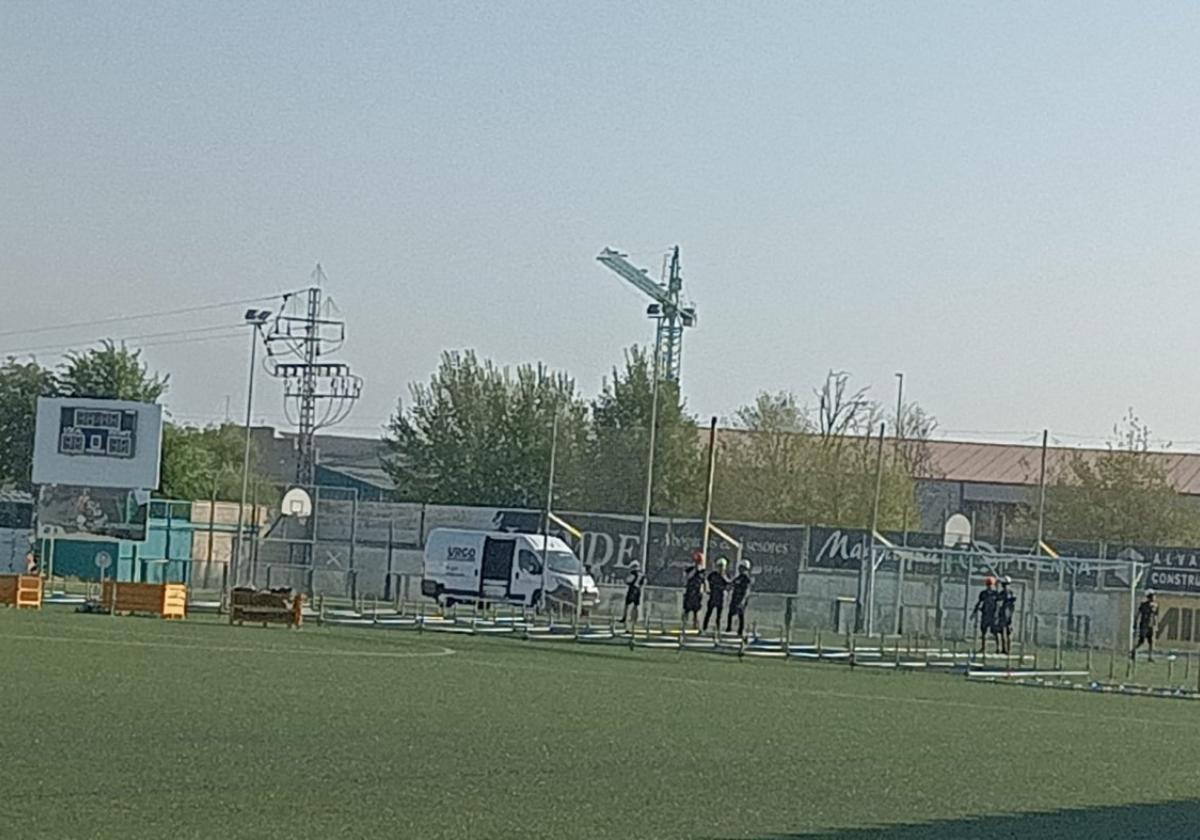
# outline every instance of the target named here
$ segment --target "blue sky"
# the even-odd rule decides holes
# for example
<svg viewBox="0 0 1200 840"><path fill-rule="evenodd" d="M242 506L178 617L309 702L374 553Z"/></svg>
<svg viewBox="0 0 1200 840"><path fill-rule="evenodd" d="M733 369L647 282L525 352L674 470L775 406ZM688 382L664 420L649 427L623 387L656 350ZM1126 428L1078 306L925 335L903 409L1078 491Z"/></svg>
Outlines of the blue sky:
<svg viewBox="0 0 1200 840"><path fill-rule="evenodd" d="M0 4L0 277L0 352L32 350L49 363L63 344L237 323L241 308L35 334L15 330L265 295L305 285L318 260L351 332L342 356L367 377L365 395L345 430L368 435L380 427L411 380L427 378L443 348L471 347L506 364L539 359L572 372L590 394L629 344L651 338L642 300L593 260L610 244L656 272L668 246L681 245L686 291L699 308L700 325L685 338L683 388L693 411L727 416L761 389L809 392L828 368L843 368L891 405L895 370L951 436L1033 440L1044 426L1065 443L1100 440L1131 405L1161 438L1200 448L1200 339L1196 330L1200 264L1200 7L1189 4L1023 3L417 3L8 3ZM171 412L196 423L242 413L246 341L228 329L209 342L145 340L149 361L172 372ZM255 417L280 419L278 389L264 383Z"/></svg>

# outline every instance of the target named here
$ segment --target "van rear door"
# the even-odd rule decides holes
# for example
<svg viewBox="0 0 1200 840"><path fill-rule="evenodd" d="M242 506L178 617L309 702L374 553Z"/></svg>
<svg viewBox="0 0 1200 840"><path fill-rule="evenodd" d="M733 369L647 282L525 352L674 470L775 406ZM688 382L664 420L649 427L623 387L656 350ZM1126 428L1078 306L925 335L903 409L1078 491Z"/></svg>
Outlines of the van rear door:
<svg viewBox="0 0 1200 840"><path fill-rule="evenodd" d="M507 600L511 593L512 570L515 547L515 540L488 537L485 542L482 565L481 584L481 596L495 600Z"/></svg>

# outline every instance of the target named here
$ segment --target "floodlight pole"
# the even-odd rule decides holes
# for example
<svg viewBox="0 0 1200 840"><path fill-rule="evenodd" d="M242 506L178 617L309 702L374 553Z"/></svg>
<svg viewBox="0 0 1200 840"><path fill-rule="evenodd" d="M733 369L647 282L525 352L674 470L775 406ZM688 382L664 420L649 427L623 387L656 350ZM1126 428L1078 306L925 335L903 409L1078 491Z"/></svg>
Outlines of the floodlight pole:
<svg viewBox="0 0 1200 840"><path fill-rule="evenodd" d="M865 629L868 635L873 634L874 624L875 578L876 565L875 560L876 532L878 528L880 502L881 498L883 467L883 452L885 429L885 424L881 422L877 451L876 466L876 476L868 554L869 568L867 605Z"/></svg>
<svg viewBox="0 0 1200 840"><path fill-rule="evenodd" d="M552 433L547 484L545 513L543 525L543 541L541 571L541 590L540 605L543 611L548 613L548 602L546 590L547 580L548 548L550 519L553 507L559 415L556 409L552 425Z"/></svg>
<svg viewBox="0 0 1200 840"><path fill-rule="evenodd" d="M249 486L249 474L251 451L253 394L254 390L257 345L261 323L257 318L257 311L247 312L246 318L251 327L251 347L246 408L244 452L242 474L242 485L238 511L238 526L235 535L234 549L230 561L229 585L231 590L237 586L237 573L240 569L240 555L245 525L244 515Z"/></svg>
<svg viewBox="0 0 1200 840"><path fill-rule="evenodd" d="M1042 552L1042 545L1044 538L1044 522L1046 491L1046 473L1048 438L1048 430L1043 430L1040 463L1039 494L1039 501L1036 552L1039 556Z"/></svg>
<svg viewBox="0 0 1200 840"><path fill-rule="evenodd" d="M1043 429L1040 463L1037 532L1037 542L1035 546L1035 555L1039 557L1043 554L1044 538L1044 525L1046 494L1046 475L1048 440L1048 429ZM1040 561L1036 561L1034 585L1031 595L1028 613L1036 619L1037 599L1041 570ZM1036 623L1035 625L1035 645L1036 643Z"/></svg>
<svg viewBox="0 0 1200 840"><path fill-rule="evenodd" d="M707 564L709 539L712 517L712 501L714 484L716 453L717 419L714 415L711 420L710 426L709 445L703 530L701 549L701 555Z"/></svg>
<svg viewBox="0 0 1200 840"><path fill-rule="evenodd" d="M661 353L661 328L655 347L653 368L652 399L649 433L649 439L641 537L641 574L648 574L649 543L651 506L656 439L660 372L659 368Z"/></svg>

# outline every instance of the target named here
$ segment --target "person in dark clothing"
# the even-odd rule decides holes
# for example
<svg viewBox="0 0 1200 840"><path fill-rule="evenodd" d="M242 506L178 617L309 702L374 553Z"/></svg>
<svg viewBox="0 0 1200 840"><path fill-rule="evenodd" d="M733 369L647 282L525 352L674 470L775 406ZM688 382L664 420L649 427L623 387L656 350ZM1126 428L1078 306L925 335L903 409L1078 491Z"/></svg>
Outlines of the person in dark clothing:
<svg viewBox="0 0 1200 840"><path fill-rule="evenodd" d="M996 628L998 608L1000 603L999 593L995 589L996 579L989 575L985 580L985 589L980 592L974 608L971 613L972 617L979 615L979 622L981 641L980 653L985 653L988 633L992 634L996 641L998 652L1000 648L1000 638Z"/></svg>
<svg viewBox="0 0 1200 840"><path fill-rule="evenodd" d="M730 604L727 621L726 632L732 632L733 622L736 615L738 627L737 633L738 637L744 637L744 619L752 582L750 575L750 561L744 560L739 563L738 575L732 580Z"/></svg>
<svg viewBox="0 0 1200 840"><path fill-rule="evenodd" d="M1016 597L1010 588L1011 578L1006 575L1001 580L1001 589L998 594L999 604L997 619L1001 652L1007 655L1011 655L1012 626L1015 614L1016 604Z"/></svg>
<svg viewBox="0 0 1200 840"><path fill-rule="evenodd" d="M1148 645L1148 661L1153 662L1153 654L1154 638L1158 615L1158 605L1155 599L1155 592L1148 590L1142 603L1138 606L1135 619L1137 635L1137 641L1130 654L1131 660L1136 656L1136 652L1144 642Z"/></svg>
<svg viewBox="0 0 1200 840"><path fill-rule="evenodd" d="M626 579L627 589L624 606L623 623L628 624L632 613L632 623L636 625L645 577L641 571L639 561L633 561L630 566Z"/></svg>
<svg viewBox="0 0 1200 840"><path fill-rule="evenodd" d="M716 563L716 568L707 575L707 585L709 596L707 608L702 630L707 631L711 619L715 613L716 618L715 629L719 634L725 599L725 593L731 582L726 574L727 562L724 558L719 558Z"/></svg>
<svg viewBox="0 0 1200 840"><path fill-rule="evenodd" d="M699 629L699 613L703 604L703 597L705 589L705 568L704 557L701 552L696 552L693 557L693 564L686 572L684 597L683 602L683 624L686 630L689 614L694 631Z"/></svg>

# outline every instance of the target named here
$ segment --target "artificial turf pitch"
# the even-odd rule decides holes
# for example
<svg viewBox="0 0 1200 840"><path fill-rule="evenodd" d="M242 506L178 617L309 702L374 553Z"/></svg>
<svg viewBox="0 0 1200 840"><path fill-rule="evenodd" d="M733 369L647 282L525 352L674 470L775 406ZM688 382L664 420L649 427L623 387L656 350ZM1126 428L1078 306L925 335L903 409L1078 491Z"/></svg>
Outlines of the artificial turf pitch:
<svg viewBox="0 0 1200 840"><path fill-rule="evenodd" d="M48 609L38 614L0 610L0 838L723 838L1200 837L1200 703L971 684L953 676L861 672L826 664L805 664L385 630L234 628L204 619L181 622L79 615Z"/></svg>

